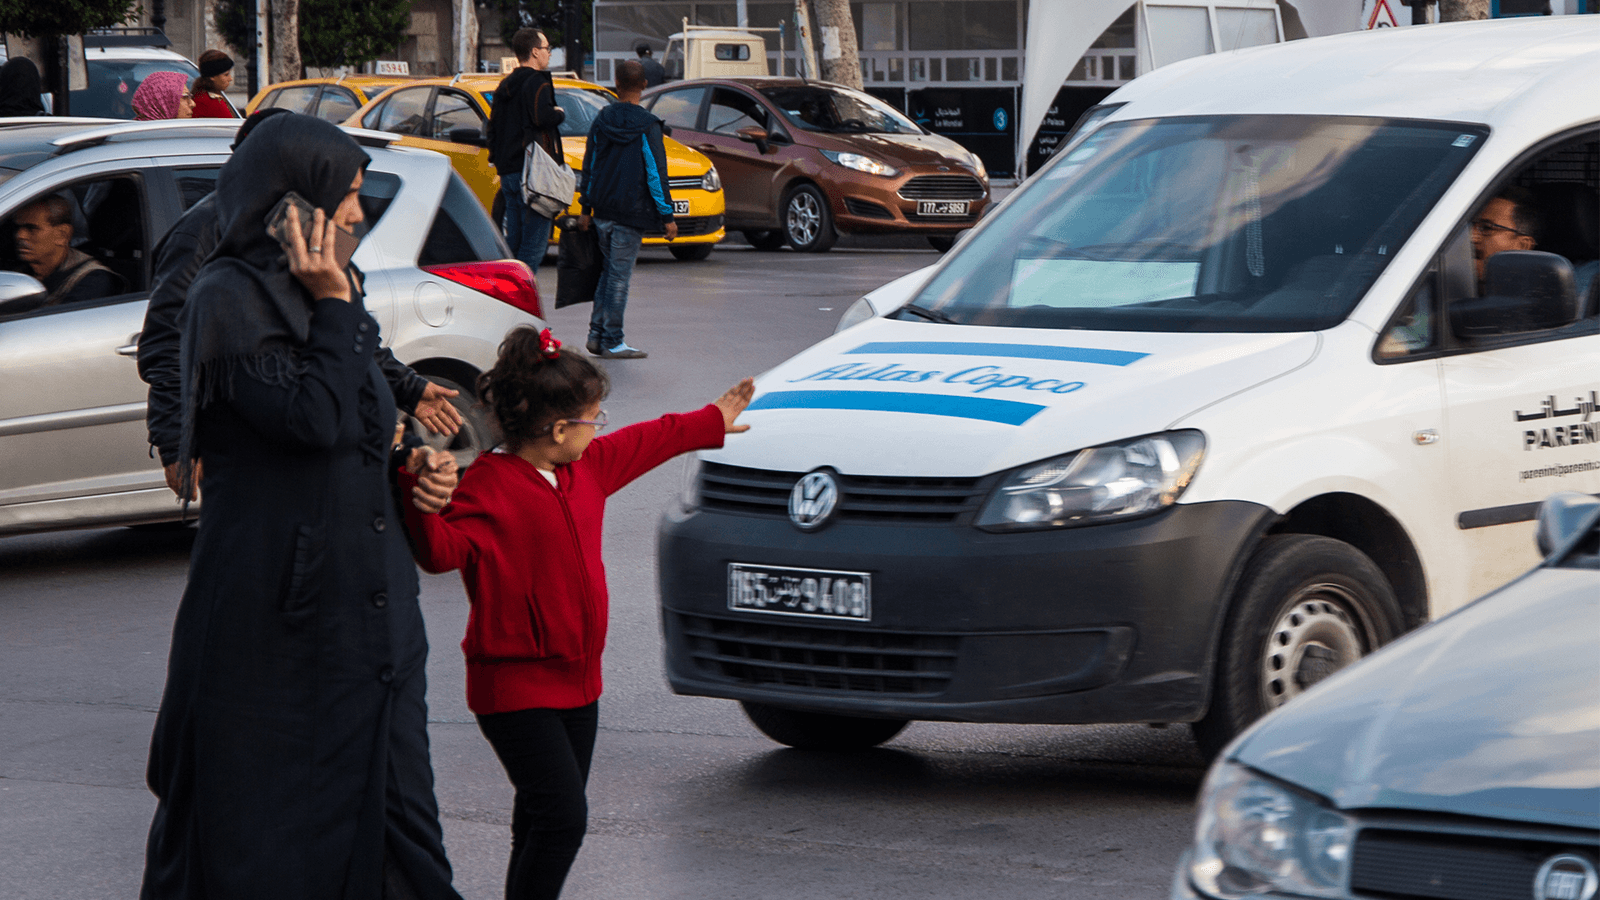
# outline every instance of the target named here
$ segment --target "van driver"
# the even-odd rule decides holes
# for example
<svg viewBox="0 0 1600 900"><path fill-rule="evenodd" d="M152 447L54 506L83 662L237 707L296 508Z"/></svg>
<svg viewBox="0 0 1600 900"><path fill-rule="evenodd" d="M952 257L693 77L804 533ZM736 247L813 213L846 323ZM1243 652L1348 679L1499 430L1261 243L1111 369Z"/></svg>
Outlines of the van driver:
<svg viewBox="0 0 1600 900"><path fill-rule="evenodd" d="M1476 277L1480 286L1484 283L1487 258L1501 252L1511 250L1528 251L1536 248L1537 221L1533 195L1523 187L1510 187L1487 203L1477 218L1473 219L1471 231Z"/></svg>

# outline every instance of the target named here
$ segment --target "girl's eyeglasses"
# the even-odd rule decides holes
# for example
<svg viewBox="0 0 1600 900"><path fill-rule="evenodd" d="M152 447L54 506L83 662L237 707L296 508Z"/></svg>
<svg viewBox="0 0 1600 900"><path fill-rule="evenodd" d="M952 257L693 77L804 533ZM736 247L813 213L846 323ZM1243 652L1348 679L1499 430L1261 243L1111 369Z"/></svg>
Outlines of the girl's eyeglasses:
<svg viewBox="0 0 1600 900"><path fill-rule="evenodd" d="M597 432L608 425L608 417L606 411L602 410L598 413L598 418L592 420L584 419L568 419L560 420L569 424L586 425L594 426Z"/></svg>

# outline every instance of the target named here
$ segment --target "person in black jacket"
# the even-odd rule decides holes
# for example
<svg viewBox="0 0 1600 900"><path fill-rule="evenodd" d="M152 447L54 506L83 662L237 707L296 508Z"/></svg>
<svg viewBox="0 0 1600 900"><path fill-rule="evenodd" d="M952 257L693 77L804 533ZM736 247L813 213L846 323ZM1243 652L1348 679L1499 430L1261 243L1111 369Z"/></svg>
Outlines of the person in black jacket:
<svg viewBox="0 0 1600 900"><path fill-rule="evenodd" d="M564 111L557 105L552 80L547 70L551 48L548 38L536 28L522 28L513 35L511 46L520 64L504 78L495 89L488 127L489 158L500 177L504 211L502 225L504 236L515 257L537 270L546 253L553 221L534 212L523 203L521 192L525 151L530 143L537 143L553 160L562 161L563 153L558 127L565 119Z"/></svg>
<svg viewBox="0 0 1600 900"><path fill-rule="evenodd" d="M654 59L652 49L647 42L641 41L634 48L644 72L647 88L661 85L666 79L666 74L662 64Z"/></svg>
<svg viewBox="0 0 1600 900"><path fill-rule="evenodd" d="M661 120L637 104L646 83L642 65L633 59L618 64L616 89L620 102L605 107L594 120L588 137L579 192L582 207L579 228L597 227L605 263L596 290L587 345L589 353L604 358L645 358L647 353L624 343L623 320L633 267L645 232L662 231L670 242L678 235L668 188L668 173Z"/></svg>
<svg viewBox="0 0 1600 900"><path fill-rule="evenodd" d="M138 345L137 363L140 376L150 387L147 406L147 428L153 452L160 455L168 487L185 499L178 486L178 459L182 417L179 360L180 331L178 324L191 282L219 239L214 192L198 200L169 230L155 248L155 279ZM390 386L400 408L416 416L435 434L456 434L463 419L448 400L459 393L428 381L395 358L386 346L375 350L375 357ZM270 108L253 113L241 126L233 146L236 150L260 122L274 115L290 113L287 109Z"/></svg>

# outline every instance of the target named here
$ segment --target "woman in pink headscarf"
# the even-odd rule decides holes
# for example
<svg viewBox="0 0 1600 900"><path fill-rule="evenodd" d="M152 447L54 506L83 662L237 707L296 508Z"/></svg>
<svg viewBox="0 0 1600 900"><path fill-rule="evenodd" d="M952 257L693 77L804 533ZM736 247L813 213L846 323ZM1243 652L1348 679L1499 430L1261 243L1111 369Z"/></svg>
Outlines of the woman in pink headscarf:
<svg viewBox="0 0 1600 900"><path fill-rule="evenodd" d="M153 120L191 118L193 109L193 99L188 87L188 77L181 72L167 71L156 71L145 77L132 98L132 104L137 120Z"/></svg>

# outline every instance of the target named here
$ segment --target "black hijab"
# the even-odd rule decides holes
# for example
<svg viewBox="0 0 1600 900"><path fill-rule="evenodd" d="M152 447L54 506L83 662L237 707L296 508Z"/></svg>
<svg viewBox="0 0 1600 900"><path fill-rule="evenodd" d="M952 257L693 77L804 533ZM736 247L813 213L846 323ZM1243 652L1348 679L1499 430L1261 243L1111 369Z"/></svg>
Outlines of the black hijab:
<svg viewBox="0 0 1600 900"><path fill-rule="evenodd" d="M266 231L266 218L286 192L294 191L331 217L370 158L357 143L335 125L303 114L284 114L262 120L219 172L215 194L219 242L192 282L182 313L181 369L184 412L181 463L186 483L198 451L193 425L200 408L231 396L233 377L240 371L267 384L287 385L300 375L296 358L308 339L314 299L290 272L285 251Z"/></svg>
<svg viewBox="0 0 1600 900"><path fill-rule="evenodd" d="M40 99L42 91L41 77L35 64L29 59L19 57L10 60L0 67L0 117L42 116L47 115Z"/></svg>

